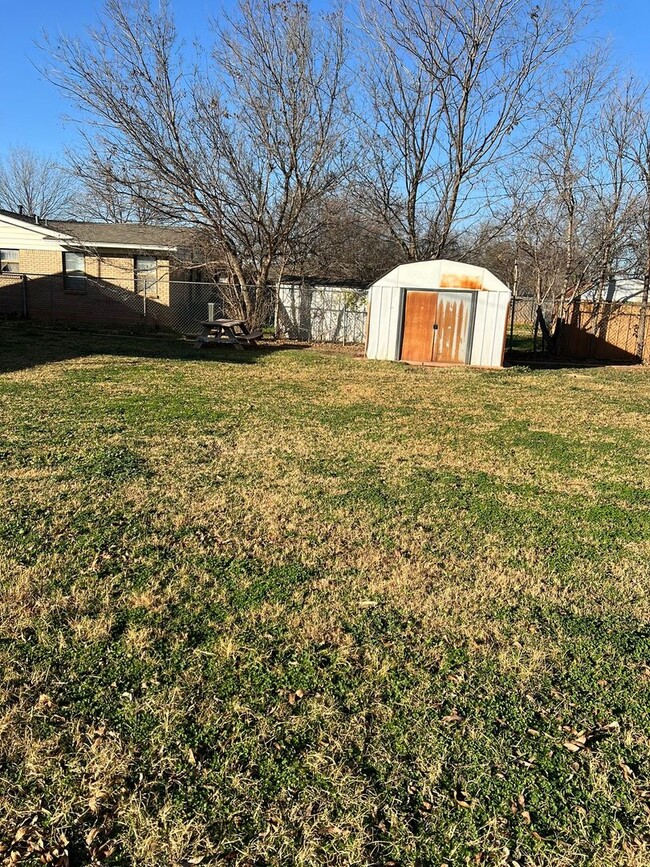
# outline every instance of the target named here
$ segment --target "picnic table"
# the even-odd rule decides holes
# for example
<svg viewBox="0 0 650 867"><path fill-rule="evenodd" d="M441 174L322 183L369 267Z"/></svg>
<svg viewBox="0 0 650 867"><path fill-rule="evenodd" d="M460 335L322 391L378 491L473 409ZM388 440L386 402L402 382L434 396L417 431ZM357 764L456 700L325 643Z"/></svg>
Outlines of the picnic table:
<svg viewBox="0 0 650 867"><path fill-rule="evenodd" d="M199 349L209 345L217 344L232 345L239 349L249 346L255 346L257 341L262 337L262 330L249 331L244 320L232 319L215 319L201 322L201 331L197 337L196 345Z"/></svg>

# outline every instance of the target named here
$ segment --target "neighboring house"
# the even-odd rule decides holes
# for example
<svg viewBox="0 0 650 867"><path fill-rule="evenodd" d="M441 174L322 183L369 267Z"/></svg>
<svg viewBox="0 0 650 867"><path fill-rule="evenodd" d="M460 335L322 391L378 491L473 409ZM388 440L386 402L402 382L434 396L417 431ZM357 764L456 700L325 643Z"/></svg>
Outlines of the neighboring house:
<svg viewBox="0 0 650 867"><path fill-rule="evenodd" d="M39 321L136 328L140 326L169 329L186 334L196 334L207 316L236 316L221 282L202 278L199 262L202 239L196 229L130 224L117 224L48 220L0 209L0 317L24 317ZM352 281L334 281L316 277L284 277L277 292L277 277L269 288L269 311L274 314L276 334L294 339L335 342L364 342L367 294L365 285Z"/></svg>
<svg viewBox="0 0 650 867"><path fill-rule="evenodd" d="M196 234L192 229L148 226L136 224L109 224L48 220L0 210L0 314L25 313L24 305L32 317L76 321L114 322L168 318L170 312L193 301L204 301L205 292L199 285L200 273L192 264L191 248Z"/></svg>
<svg viewBox="0 0 650 867"><path fill-rule="evenodd" d="M633 304L642 304L643 284L643 279L616 277L609 281L608 285L602 296L602 300L606 302ZM587 302L595 301L597 294L597 288L593 287L580 294L580 300Z"/></svg>

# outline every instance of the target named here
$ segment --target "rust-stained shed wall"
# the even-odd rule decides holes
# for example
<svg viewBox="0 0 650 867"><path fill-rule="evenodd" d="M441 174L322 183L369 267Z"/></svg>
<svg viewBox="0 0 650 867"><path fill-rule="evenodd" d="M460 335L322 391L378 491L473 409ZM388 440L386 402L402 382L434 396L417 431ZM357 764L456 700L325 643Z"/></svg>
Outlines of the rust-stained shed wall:
<svg viewBox="0 0 650 867"><path fill-rule="evenodd" d="M400 360L406 303L406 293L410 290L440 291L446 297L448 292L472 293L472 319L468 333L469 345L465 364L482 367L502 366L507 318L511 294L509 289L486 269L447 260L432 260L398 266L375 283L370 289L366 353L369 358L384 360Z"/></svg>

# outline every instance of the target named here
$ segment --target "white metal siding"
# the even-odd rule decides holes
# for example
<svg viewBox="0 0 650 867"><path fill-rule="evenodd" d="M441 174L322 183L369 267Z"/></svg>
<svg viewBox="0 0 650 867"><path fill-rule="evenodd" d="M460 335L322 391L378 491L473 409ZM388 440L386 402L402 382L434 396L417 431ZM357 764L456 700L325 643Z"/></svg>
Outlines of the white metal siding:
<svg viewBox="0 0 650 867"><path fill-rule="evenodd" d="M378 358L383 359L388 359L392 357L389 354L389 347L392 315L391 314L391 303L393 295L393 291L387 288L382 288L380 296L380 326L378 334Z"/></svg>
<svg viewBox="0 0 650 867"><path fill-rule="evenodd" d="M509 292L487 292L483 291L478 293L475 324L470 364L474 366L489 367L501 366L502 360L503 339L510 294Z"/></svg>
<svg viewBox="0 0 650 867"><path fill-rule="evenodd" d="M396 287L388 287L375 284L370 290L370 316L368 326L368 338L367 357L380 360L397 360L399 349L399 323L401 312L401 290Z"/></svg>
<svg viewBox="0 0 650 867"><path fill-rule="evenodd" d="M367 357L372 358L377 358L378 335L381 319L380 313L381 299L381 291L380 287L374 286L369 290L368 303L367 340L366 353Z"/></svg>
<svg viewBox="0 0 650 867"><path fill-rule="evenodd" d="M493 275L484 269L443 261L414 263L399 266L371 287L367 354L369 358L381 360L398 360L401 334L402 293L404 289L425 289L438 290L442 274L453 273L453 269L460 267L463 272L482 277L483 289L476 291L476 309L469 365L484 367L501 367L504 336L511 292ZM451 286L440 291L454 291Z"/></svg>
<svg viewBox="0 0 650 867"><path fill-rule="evenodd" d="M336 287L321 285L308 286L289 284L279 286L278 299L278 329L283 335L297 339L324 342L363 343L365 334L366 299L363 294L354 288Z"/></svg>

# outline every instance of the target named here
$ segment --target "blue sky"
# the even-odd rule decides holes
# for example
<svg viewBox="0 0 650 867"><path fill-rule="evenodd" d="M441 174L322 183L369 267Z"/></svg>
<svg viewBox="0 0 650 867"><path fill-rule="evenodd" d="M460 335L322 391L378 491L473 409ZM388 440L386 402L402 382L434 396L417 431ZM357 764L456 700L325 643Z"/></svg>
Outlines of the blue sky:
<svg viewBox="0 0 650 867"><path fill-rule="evenodd" d="M57 33L82 34L84 24L92 23L102 3L98 0L5 0L2 4L2 23L5 36L0 53L0 79L3 83L3 121L0 139L0 157L11 146L26 146L44 155L59 157L66 145L74 145L76 135L73 125L64 123L63 117L70 109L65 100L52 85L45 81L33 64L43 63L43 57L35 45L44 29L53 36ZM650 34L650 0L602 0L602 16L592 29L595 36L610 41L620 64L650 78L650 54L647 47ZM219 4L208 0L171 0L181 28L189 37L204 30L208 15L219 9Z"/></svg>

